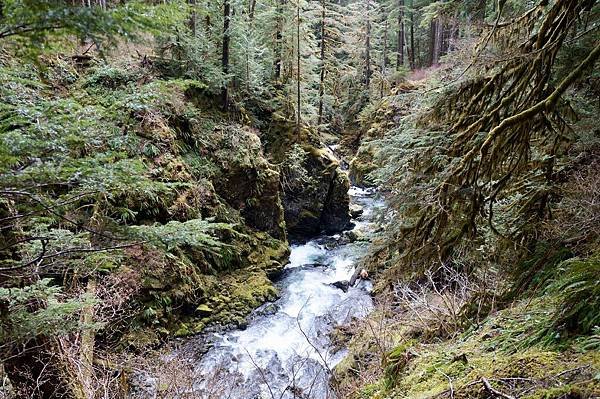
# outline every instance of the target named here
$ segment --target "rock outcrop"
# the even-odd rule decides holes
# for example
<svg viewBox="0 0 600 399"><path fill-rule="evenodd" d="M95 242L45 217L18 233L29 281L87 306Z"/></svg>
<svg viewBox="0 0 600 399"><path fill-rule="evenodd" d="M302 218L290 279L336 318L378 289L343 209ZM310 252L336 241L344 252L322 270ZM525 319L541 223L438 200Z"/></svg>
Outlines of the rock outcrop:
<svg viewBox="0 0 600 399"><path fill-rule="evenodd" d="M285 240L286 236L283 209L280 197L280 175L275 166L269 163L265 158L262 152L260 139L257 134L248 127L236 126L228 126L213 132L211 154L214 161L221 169L218 181L213 178L213 183L218 194L234 209L238 210L248 226L268 233L274 238Z"/></svg>
<svg viewBox="0 0 600 399"><path fill-rule="evenodd" d="M286 225L290 238L297 240L305 239L316 235L323 231L330 234L344 230L349 224L350 220L348 191L349 187L349 180L345 172L340 169L338 162L329 149L321 149L311 146L294 145L288 153L282 167L283 205Z"/></svg>
<svg viewBox="0 0 600 399"><path fill-rule="evenodd" d="M374 186L374 182L370 178L369 174L377 168L377 165L373 162L374 154L374 150L367 144L360 147L355 156L350 162L349 175L351 181L353 185L361 187L369 187Z"/></svg>

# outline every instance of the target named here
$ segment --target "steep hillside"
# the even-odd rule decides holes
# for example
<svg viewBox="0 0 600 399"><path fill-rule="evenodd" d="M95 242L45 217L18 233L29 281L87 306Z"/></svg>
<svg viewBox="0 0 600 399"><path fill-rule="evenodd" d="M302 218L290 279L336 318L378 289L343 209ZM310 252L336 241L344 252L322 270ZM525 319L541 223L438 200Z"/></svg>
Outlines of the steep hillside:
<svg viewBox="0 0 600 399"><path fill-rule="evenodd" d="M150 65L134 60L69 57L59 53L44 58L41 72L8 56L3 59L1 74L8 84L2 86L2 221L4 287L1 295L12 297L2 322L3 349L14 355L4 365L17 392L25 394L31 353L21 349L48 346L46 357L61 351L50 338L55 334L74 333L81 327L77 315L92 304L98 304L89 315L96 338L96 356L102 357L102 348L115 347L144 351L171 337L199 333L209 326L243 326L250 311L279 294L270 279L281 271L289 253L286 225L309 225L303 218L313 218L309 228L298 227L299 237L309 237L325 229L338 232L348 224L348 184L335 159L318 149L318 139L303 150L298 146L288 158L286 148L277 148L285 165L285 178L262 148L260 130L237 122L221 111L205 85L198 80L167 78ZM299 185L313 194L293 196L287 188ZM30 308L31 300L53 304L43 309ZM304 161L296 167L292 158L300 156ZM32 281L30 268L35 268L37 278ZM65 373L61 366L52 372Z"/></svg>

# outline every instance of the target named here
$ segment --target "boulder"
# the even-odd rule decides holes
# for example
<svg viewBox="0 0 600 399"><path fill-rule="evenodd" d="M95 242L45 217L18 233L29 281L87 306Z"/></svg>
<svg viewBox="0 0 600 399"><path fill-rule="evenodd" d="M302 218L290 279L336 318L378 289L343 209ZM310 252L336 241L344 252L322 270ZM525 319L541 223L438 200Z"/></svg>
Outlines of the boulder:
<svg viewBox="0 0 600 399"><path fill-rule="evenodd" d="M339 281L329 284L332 286L341 290L346 293L348 291L349 287L349 281L345 280L343 281Z"/></svg>
<svg viewBox="0 0 600 399"><path fill-rule="evenodd" d="M344 232L344 236L347 240L349 242L354 242L358 240L359 238L359 234L354 230L351 230Z"/></svg>
<svg viewBox="0 0 600 399"><path fill-rule="evenodd" d="M363 207L357 204L352 204L349 209L351 217L355 219L361 216L363 213L364 212Z"/></svg>

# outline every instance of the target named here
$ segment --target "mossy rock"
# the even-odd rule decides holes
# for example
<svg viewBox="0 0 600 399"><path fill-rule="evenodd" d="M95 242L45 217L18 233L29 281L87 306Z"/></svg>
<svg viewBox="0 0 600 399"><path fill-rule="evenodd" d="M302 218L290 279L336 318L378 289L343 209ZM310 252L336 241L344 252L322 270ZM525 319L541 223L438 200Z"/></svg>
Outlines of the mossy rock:
<svg viewBox="0 0 600 399"><path fill-rule="evenodd" d="M350 163L349 173L349 177L352 184L359 187L370 187L376 185L369 174L378 168L374 161L374 151L368 144L362 146Z"/></svg>
<svg viewBox="0 0 600 399"><path fill-rule="evenodd" d="M296 145L287 154L287 159L282 165L282 185L284 189L283 201L287 228L291 238L300 240L312 237L324 231L330 234L341 231L347 227L350 221L348 192L349 182L347 175L340 169L339 164L330 150L307 145Z"/></svg>

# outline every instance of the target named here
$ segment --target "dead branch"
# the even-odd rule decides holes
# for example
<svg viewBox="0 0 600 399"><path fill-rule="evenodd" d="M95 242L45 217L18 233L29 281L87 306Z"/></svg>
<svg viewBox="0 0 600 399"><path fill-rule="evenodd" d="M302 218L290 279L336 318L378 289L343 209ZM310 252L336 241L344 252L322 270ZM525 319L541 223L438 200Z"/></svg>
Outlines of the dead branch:
<svg viewBox="0 0 600 399"><path fill-rule="evenodd" d="M509 395L501 392L493 388L488 380L484 377L483 378L482 376L481 381L484 386L485 390L491 394L497 397L501 397L507 399L515 399L515 397Z"/></svg>

